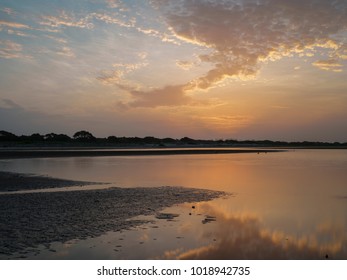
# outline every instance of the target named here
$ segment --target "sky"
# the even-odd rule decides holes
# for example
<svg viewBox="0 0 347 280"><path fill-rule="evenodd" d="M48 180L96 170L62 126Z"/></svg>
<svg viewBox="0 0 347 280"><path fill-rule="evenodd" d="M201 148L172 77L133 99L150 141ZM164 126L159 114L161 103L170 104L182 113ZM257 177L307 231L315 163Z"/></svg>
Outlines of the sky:
<svg viewBox="0 0 347 280"><path fill-rule="evenodd" d="M48 133L62 133L70 135L79 130L87 130L97 137L116 136L147 136L181 138L185 136L202 139L236 139L347 142L347 0L145 0L141 1L113 0L0 0L0 129L17 134Z"/></svg>

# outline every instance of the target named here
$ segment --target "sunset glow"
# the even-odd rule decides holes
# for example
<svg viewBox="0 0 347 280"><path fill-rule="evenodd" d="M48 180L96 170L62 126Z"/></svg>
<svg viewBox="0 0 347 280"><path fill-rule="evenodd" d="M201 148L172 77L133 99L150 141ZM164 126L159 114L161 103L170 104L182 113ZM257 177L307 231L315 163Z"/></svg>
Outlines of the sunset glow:
<svg viewBox="0 0 347 280"><path fill-rule="evenodd" d="M187 0L176 1L164 0L137 1L133 0L20 1L0 0L0 129L18 134L45 133L53 132L71 134L83 128L100 137L111 135L122 136L188 137L210 139L264 139L294 141L347 141L347 4L345 0L330 1L322 0L292 1L278 0L205 0L201 1Z"/></svg>

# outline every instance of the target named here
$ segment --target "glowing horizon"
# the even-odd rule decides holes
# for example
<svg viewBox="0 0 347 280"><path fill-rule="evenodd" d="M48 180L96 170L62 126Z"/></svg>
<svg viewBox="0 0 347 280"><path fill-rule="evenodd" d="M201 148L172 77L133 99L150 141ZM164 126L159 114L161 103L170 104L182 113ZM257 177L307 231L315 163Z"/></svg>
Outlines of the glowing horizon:
<svg viewBox="0 0 347 280"><path fill-rule="evenodd" d="M84 129L99 137L110 136L147 136L180 138L185 136L203 139L263 139L293 141L347 141L347 81L345 77L347 54L347 1L286 1L282 0L172 1L167 0L129 1L124 0L32 1L18 1L0 0L0 129L17 134L46 133L51 132L69 134Z"/></svg>

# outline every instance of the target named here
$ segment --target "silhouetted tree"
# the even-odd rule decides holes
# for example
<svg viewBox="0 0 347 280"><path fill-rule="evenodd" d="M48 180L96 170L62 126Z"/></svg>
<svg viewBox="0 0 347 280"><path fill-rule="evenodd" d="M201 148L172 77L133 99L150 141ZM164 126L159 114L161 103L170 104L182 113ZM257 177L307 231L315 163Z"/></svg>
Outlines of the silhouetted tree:
<svg viewBox="0 0 347 280"><path fill-rule="evenodd" d="M152 136L147 136L143 138L143 142L147 144L157 144L161 142L161 139L156 138Z"/></svg>
<svg viewBox="0 0 347 280"><path fill-rule="evenodd" d="M96 138L92 135L93 134L87 131L84 130L76 132L73 136L74 139L80 141L94 141Z"/></svg>
<svg viewBox="0 0 347 280"><path fill-rule="evenodd" d="M191 138L187 137L184 137L180 139L180 142L187 144L196 144L197 142L197 141Z"/></svg>
<svg viewBox="0 0 347 280"><path fill-rule="evenodd" d="M107 138L107 142L114 143L118 143L119 142L117 137L115 136L108 136Z"/></svg>
<svg viewBox="0 0 347 280"><path fill-rule="evenodd" d="M35 142L39 142L44 140L44 136L43 136L38 133L36 133L32 134L32 135L28 137L28 140Z"/></svg>
<svg viewBox="0 0 347 280"><path fill-rule="evenodd" d="M0 132L0 141L14 141L18 140L18 138L15 134L2 130Z"/></svg>
<svg viewBox="0 0 347 280"><path fill-rule="evenodd" d="M52 133L48 133L50 134L46 134L44 137L44 139L50 141L54 141L56 139L57 135L58 134Z"/></svg>
<svg viewBox="0 0 347 280"><path fill-rule="evenodd" d="M52 141L63 142L67 142L71 141L71 139L68 135L62 134L49 133L44 136L45 141Z"/></svg>
<svg viewBox="0 0 347 280"><path fill-rule="evenodd" d="M177 142L178 141L172 138L165 138L163 139L162 140L163 143L172 144Z"/></svg>

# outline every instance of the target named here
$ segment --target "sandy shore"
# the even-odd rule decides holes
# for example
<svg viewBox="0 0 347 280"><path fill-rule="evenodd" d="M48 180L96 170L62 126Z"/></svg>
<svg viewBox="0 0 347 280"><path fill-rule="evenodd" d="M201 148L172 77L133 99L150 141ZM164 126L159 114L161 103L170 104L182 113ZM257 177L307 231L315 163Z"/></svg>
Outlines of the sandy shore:
<svg viewBox="0 0 347 280"><path fill-rule="evenodd" d="M157 155L181 155L204 154L224 154L247 153L257 153L278 152L283 150L273 149L239 149L217 148L189 148L175 149L164 148L160 149L120 149L116 150L98 149L27 149L0 149L0 159L29 158L37 158L60 157L83 157L106 156L134 156Z"/></svg>
<svg viewBox="0 0 347 280"><path fill-rule="evenodd" d="M186 202L194 202L210 200L226 194L222 192L179 187L159 187L155 188L112 188L99 190L57 192L45 192L18 194L10 194L0 195L0 259L12 259L15 255L24 257L29 252L35 252L39 244L48 247L51 242L65 242L69 240L99 236L108 231L119 231L146 222L141 220L129 219L141 215L153 215L167 207ZM17 181L17 189L28 185L33 176L20 175L16 177L1 171L0 176L8 176L7 183L12 180L11 185L15 186ZM52 186L57 183L56 179L36 176L35 182L41 181L40 186ZM65 186L69 185L68 181L58 179Z"/></svg>

